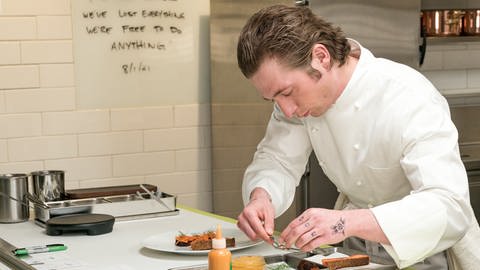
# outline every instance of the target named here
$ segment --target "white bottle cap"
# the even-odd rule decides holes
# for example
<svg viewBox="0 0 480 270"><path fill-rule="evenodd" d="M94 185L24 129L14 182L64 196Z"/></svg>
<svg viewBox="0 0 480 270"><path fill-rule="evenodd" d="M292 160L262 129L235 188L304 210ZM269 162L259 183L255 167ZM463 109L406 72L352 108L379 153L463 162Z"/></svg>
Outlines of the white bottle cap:
<svg viewBox="0 0 480 270"><path fill-rule="evenodd" d="M217 225L217 226L215 239L214 237L212 240L212 248L215 249L222 249L226 248L226 239L222 237L222 233L220 224Z"/></svg>
<svg viewBox="0 0 480 270"><path fill-rule="evenodd" d="M215 249L222 249L226 248L226 239L224 238L217 239L215 238L213 239L212 240L212 248Z"/></svg>

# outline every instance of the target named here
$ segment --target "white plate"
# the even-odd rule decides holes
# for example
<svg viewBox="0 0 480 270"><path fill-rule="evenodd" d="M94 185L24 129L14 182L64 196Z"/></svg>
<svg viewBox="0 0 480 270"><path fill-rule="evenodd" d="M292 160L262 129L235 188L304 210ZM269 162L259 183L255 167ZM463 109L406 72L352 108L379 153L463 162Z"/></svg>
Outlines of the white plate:
<svg viewBox="0 0 480 270"><path fill-rule="evenodd" d="M180 233L177 229L176 231L171 231L151 236L142 241L142 245L147 248L151 249L165 252L182 254L191 255L206 255L211 250L193 250L189 247L180 247L175 245L175 237ZM261 240L251 241L243 232L238 229L227 228L223 228L222 231L223 236L228 238L235 237L235 247L229 247L228 249L231 251L239 250L255 246L264 242ZM202 233L208 231L214 231L214 229L207 229L202 231L194 232L188 232L188 234Z"/></svg>

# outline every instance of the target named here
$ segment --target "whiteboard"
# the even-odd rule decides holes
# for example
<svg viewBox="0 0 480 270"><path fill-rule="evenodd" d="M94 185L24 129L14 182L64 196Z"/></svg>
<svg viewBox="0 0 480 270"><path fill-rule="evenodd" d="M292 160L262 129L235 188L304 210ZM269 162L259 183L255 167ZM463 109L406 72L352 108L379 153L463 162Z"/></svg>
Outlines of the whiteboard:
<svg viewBox="0 0 480 270"><path fill-rule="evenodd" d="M72 12L73 44L77 108L82 109L165 105L181 104L204 103L209 101L209 29L209 0L71 0Z"/></svg>

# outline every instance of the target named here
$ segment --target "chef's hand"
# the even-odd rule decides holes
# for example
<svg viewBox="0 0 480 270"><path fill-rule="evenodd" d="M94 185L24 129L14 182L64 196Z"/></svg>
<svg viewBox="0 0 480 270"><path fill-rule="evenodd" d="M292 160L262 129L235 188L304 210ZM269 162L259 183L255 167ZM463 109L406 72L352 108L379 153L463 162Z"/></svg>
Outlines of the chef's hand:
<svg viewBox="0 0 480 270"><path fill-rule="evenodd" d="M274 229L274 208L269 194L263 188L256 188L251 192L250 201L238 217L237 225L250 239L255 240L260 238L270 243L271 241L270 237L273 233Z"/></svg>
<svg viewBox="0 0 480 270"><path fill-rule="evenodd" d="M305 211L288 225L280 235L279 242L284 244L287 247L295 246L306 252L325 244L333 244L343 241L347 236L345 232L345 212L320 208L310 208Z"/></svg>

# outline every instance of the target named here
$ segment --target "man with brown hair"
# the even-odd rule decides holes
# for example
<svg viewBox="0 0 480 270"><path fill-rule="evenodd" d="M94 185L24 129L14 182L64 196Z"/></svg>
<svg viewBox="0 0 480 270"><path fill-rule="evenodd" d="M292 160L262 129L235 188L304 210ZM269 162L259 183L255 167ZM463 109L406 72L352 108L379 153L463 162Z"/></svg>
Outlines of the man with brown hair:
<svg viewBox="0 0 480 270"><path fill-rule="evenodd" d="M372 53L357 42L346 38L341 30L315 15L307 7L290 7L278 5L262 9L250 18L240 34L237 51L238 63L242 72L252 83L264 99L274 102L274 109L264 137L258 146L253 161L246 170L243 185L243 198L246 206L238 218L238 227L251 238L260 238L269 242L274 229L274 218L282 214L293 201L295 191L311 152L315 153L324 172L340 191L341 197L335 210L316 208L308 209L287 226L279 238L289 247L294 245L306 251L322 245L343 242L348 247L363 250L370 254L391 258L400 269L415 264L415 269L448 269L446 250L458 243L467 259L460 268L471 270L480 259L478 253L471 245L478 236L478 226L470 204L466 172L459 154L457 130L450 118L449 107L446 101L431 83L416 70L389 60L374 57Z"/></svg>

